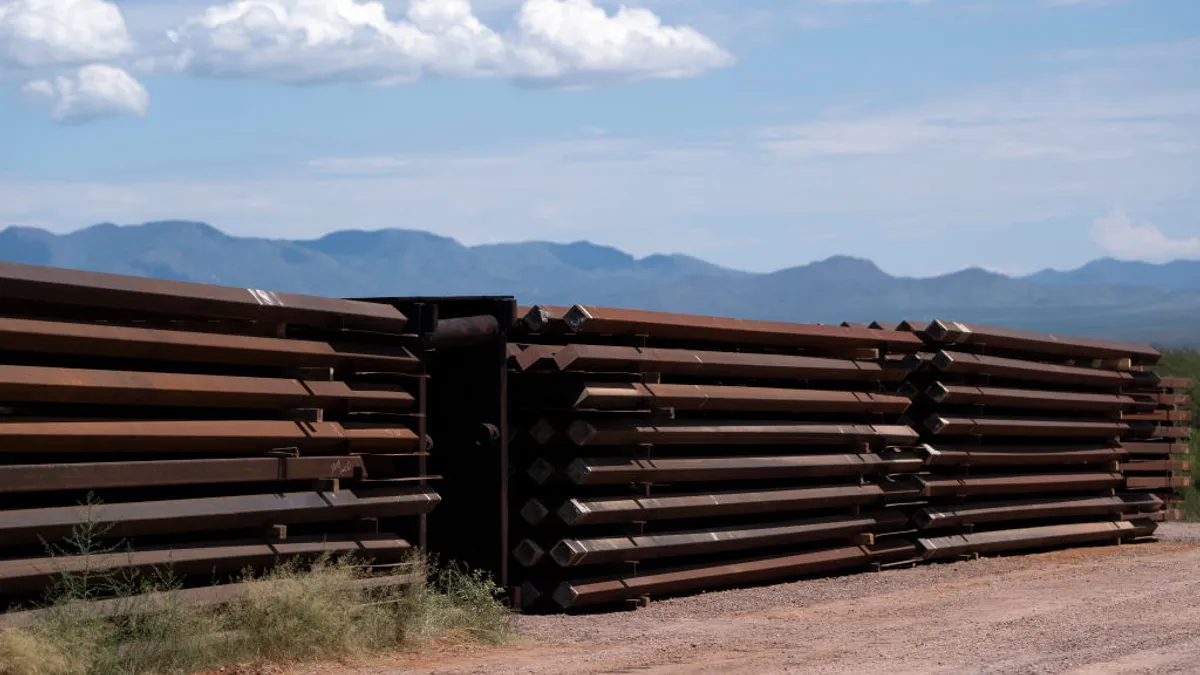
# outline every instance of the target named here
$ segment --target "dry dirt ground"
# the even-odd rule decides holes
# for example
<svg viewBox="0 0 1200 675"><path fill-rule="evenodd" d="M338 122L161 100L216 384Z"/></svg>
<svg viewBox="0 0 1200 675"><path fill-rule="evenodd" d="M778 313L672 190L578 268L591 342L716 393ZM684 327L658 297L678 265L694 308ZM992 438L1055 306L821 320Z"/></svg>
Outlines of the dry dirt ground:
<svg viewBox="0 0 1200 675"><path fill-rule="evenodd" d="M956 673L1200 673L1200 524L1168 524L1160 528L1157 543L1075 549L1032 555L933 565L716 593L658 602L637 611L585 616L520 617L521 645L455 650L364 666L312 666L279 672L297 675L506 674L591 673L595 674Z"/></svg>

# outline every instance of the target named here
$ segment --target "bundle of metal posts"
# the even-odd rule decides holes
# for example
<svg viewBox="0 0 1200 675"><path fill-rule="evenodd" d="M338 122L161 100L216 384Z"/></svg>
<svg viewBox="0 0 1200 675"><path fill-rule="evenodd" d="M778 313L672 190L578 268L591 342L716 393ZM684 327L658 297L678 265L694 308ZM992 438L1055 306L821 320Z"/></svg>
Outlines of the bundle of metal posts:
<svg viewBox="0 0 1200 675"><path fill-rule="evenodd" d="M913 515L922 557L928 559L1103 541L1121 541L1152 534L1163 501L1151 493L1133 491L1125 467L1146 442L1161 437L1160 423L1146 418L1159 404L1140 392L1160 386L1160 378L1144 368L1158 361L1159 353L1150 347L939 321L913 332L926 342L926 354L903 387L912 401L907 417L920 434L926 459L923 495L928 504Z"/></svg>
<svg viewBox="0 0 1200 675"><path fill-rule="evenodd" d="M1123 436L1123 445L1129 454L1122 466L1126 479L1125 488L1132 492L1158 496L1164 503L1164 511L1152 515L1162 520L1180 520L1185 517L1184 506L1178 490L1190 486L1192 465L1189 459L1189 440L1193 423L1190 392L1193 384L1189 378L1161 377L1154 381L1147 380L1127 389L1128 393L1142 404L1137 412L1124 416L1136 428Z"/></svg>
<svg viewBox="0 0 1200 675"><path fill-rule="evenodd" d="M251 567L263 569L282 559L326 553L361 553L380 564L400 562L412 545L423 543L425 517L441 499L429 485L424 463L432 445L425 429L425 338L431 333L393 305L0 263L0 493L0 604L41 592L57 575L83 569L145 570L166 567L190 584L207 585ZM84 533L91 550L78 550L78 536Z"/></svg>
<svg viewBox="0 0 1200 675"><path fill-rule="evenodd" d="M896 422L910 402L895 392L914 363L921 341L912 334L855 327L790 324L576 306L528 308L511 333L509 357L510 564L506 584L519 588L519 604L527 610L572 608L642 600L646 597L859 568L913 556L915 548L901 535L910 520L901 505L919 497L917 433Z"/></svg>

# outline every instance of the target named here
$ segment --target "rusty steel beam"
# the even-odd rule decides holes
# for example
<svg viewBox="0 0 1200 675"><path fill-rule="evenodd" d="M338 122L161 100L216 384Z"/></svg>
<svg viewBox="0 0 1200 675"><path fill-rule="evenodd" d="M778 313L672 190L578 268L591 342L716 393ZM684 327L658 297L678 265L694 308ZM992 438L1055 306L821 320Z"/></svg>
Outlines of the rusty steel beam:
<svg viewBox="0 0 1200 675"><path fill-rule="evenodd" d="M1086 338L1067 337L1043 333L947 321L935 320L925 330L925 334L934 341L949 344L980 346L1022 352L1091 359L1115 359L1130 358L1139 363L1154 364L1161 358L1161 353L1152 347L1136 344Z"/></svg>
<svg viewBox="0 0 1200 675"><path fill-rule="evenodd" d="M415 397L404 391L357 390L342 381L307 381L294 379L192 374L0 365L0 402L41 402L184 407L261 408L324 408L345 404L358 408L403 412L411 410Z"/></svg>
<svg viewBox="0 0 1200 675"><path fill-rule="evenodd" d="M383 347L371 345L340 345L331 342L127 327L106 325L20 319L0 317L0 346L5 350L57 354L81 354L98 357L280 367L335 367L346 363L356 367L398 372L415 372L421 369L421 362L404 347Z"/></svg>
<svg viewBox="0 0 1200 675"><path fill-rule="evenodd" d="M1132 421L1173 422L1192 422L1192 411L1169 411L1163 410L1154 412L1142 413L1127 413L1122 416L1122 419Z"/></svg>
<svg viewBox="0 0 1200 675"><path fill-rule="evenodd" d="M936 382L925 391L926 396L938 403L950 405L978 405L1008 408L1061 410L1096 412L1116 412L1134 407L1138 402L1132 397L1120 395L1060 392L980 386L948 385Z"/></svg>
<svg viewBox="0 0 1200 675"><path fill-rule="evenodd" d="M1137 376L1130 372L1041 363L1039 362L942 350L929 361L933 367L943 372L957 374L985 375L1007 379L1114 388L1131 386L1137 380ZM1144 377L1154 377L1151 373Z"/></svg>
<svg viewBox="0 0 1200 675"><path fill-rule="evenodd" d="M654 372L673 375L690 375L710 377L733 377L753 379L777 379L868 382L902 380L908 371L898 368L885 368L876 362L805 356L735 352L705 351L597 345L574 344L558 349L553 358L558 369L566 371L601 372Z"/></svg>
<svg viewBox="0 0 1200 675"><path fill-rule="evenodd" d="M521 314L521 307L517 310L521 325L527 330L533 333L552 332L564 332L568 329L562 319L570 309L569 307L545 305L534 305Z"/></svg>
<svg viewBox="0 0 1200 675"><path fill-rule="evenodd" d="M932 497L963 495L982 495L1046 493L1095 490L1118 487L1125 478L1120 472L1082 472L1078 473L990 476L958 478L930 476L921 479L925 486L924 495Z"/></svg>
<svg viewBox="0 0 1200 675"><path fill-rule="evenodd" d="M571 423L566 432L567 437L576 445L585 446L651 444L691 444L700 445L723 444L850 444L877 441L895 444L914 443L918 436L910 427L895 425L875 425L791 423L748 421L709 421L671 420L654 423L635 420L579 420Z"/></svg>
<svg viewBox="0 0 1200 675"><path fill-rule="evenodd" d="M1121 422L1105 421L1053 420L991 417L961 417L934 415L925 421L926 428L935 435L956 435L1049 437L1102 438L1114 438L1131 430L1130 425Z"/></svg>
<svg viewBox="0 0 1200 675"><path fill-rule="evenodd" d="M411 429L393 426L365 426L361 428L329 422L256 421L236 420L212 421L36 421L0 421L0 452L78 452L82 453L127 452L173 453L200 452L231 454L267 451L284 448L312 451L341 449L358 452L381 451L403 452L417 448L418 437Z"/></svg>
<svg viewBox="0 0 1200 675"><path fill-rule="evenodd" d="M444 319L439 319L433 332L423 337L426 346L434 348L450 348L471 346L484 344L498 339L501 333L500 322L492 315L481 315Z"/></svg>
<svg viewBox="0 0 1200 675"><path fill-rule="evenodd" d="M756 345L777 347L831 349L884 348L890 351L915 352L921 347L921 340L912 334L862 328L763 321L574 305L563 318L570 330L579 333L604 333L645 335L653 339L664 339L735 343L739 345Z"/></svg>
<svg viewBox="0 0 1200 675"><path fill-rule="evenodd" d="M870 549L860 546L848 546L799 554L777 555L750 559L729 563L708 564L669 571L659 571L594 580L563 581L552 594L554 601L563 608L568 608L609 603L650 594L667 594L703 588L715 588L732 585L753 583L828 572L867 565L873 560Z"/></svg>
<svg viewBox="0 0 1200 675"><path fill-rule="evenodd" d="M1151 423L1142 424L1135 422L1130 425L1129 435L1140 438L1158 438L1176 440L1188 439L1191 435L1191 428L1186 426L1164 426Z"/></svg>
<svg viewBox="0 0 1200 675"><path fill-rule="evenodd" d="M1192 483L1191 477L1173 476L1131 476L1126 479L1125 486L1129 489L1177 489L1190 487Z"/></svg>
<svg viewBox="0 0 1200 675"><path fill-rule="evenodd" d="M1185 460L1142 460L1140 461L1130 461L1121 463L1121 470L1127 472L1160 472L1164 471L1169 472L1192 472L1192 462Z"/></svg>
<svg viewBox="0 0 1200 675"><path fill-rule="evenodd" d="M330 329L350 328L388 333L402 333L408 319L392 305L229 287L0 262L0 297L54 303L140 311L180 316L292 323Z"/></svg>
<svg viewBox="0 0 1200 675"><path fill-rule="evenodd" d="M301 537L270 543L251 540L233 541L138 549L126 552L71 556L59 556L4 560L0 561L0 593L25 593L38 590L55 578L67 574L118 569L144 571L167 569L180 576L201 576L237 572L247 568L261 569L291 558L335 554L359 554L380 562L396 561L407 555L411 547L405 540L389 535L348 537L344 535L323 535L318 537Z"/></svg>
<svg viewBox="0 0 1200 675"><path fill-rule="evenodd" d="M913 515L912 523L922 530L971 524L1011 521L1031 520L1133 513L1147 513L1161 510L1163 501L1154 495L1128 495L1084 498L1040 498L1010 501L978 502L963 505L928 507L920 509Z"/></svg>
<svg viewBox="0 0 1200 675"><path fill-rule="evenodd" d="M561 540L550 550L550 556L559 566L568 567L716 553L844 538L867 532L903 529L908 519L902 514L893 510L861 515L837 515L752 526L741 526L637 536L619 536Z"/></svg>
<svg viewBox="0 0 1200 675"><path fill-rule="evenodd" d="M892 484L887 486L863 485L795 489L791 488L730 492L712 492L641 498L630 497L576 498L568 499L556 512L564 523L572 526L608 523L707 517L829 508L877 503L894 496L917 496L921 490L914 485Z"/></svg>
<svg viewBox="0 0 1200 675"><path fill-rule="evenodd" d="M859 454L816 454L812 455L658 458L650 459L587 457L575 459L563 472L576 485L594 485L630 483L683 482L788 478L814 476L847 476L889 472L893 466L900 464L899 458L886 459L876 454L863 453Z"/></svg>
<svg viewBox="0 0 1200 675"><path fill-rule="evenodd" d="M1120 460L1129 455L1128 450L1118 445L1080 445L1076 446L1034 445L983 446L973 445L939 445L935 447L927 445L921 448L926 456L926 464L930 466L1021 466L1071 464L1106 463Z"/></svg>
<svg viewBox="0 0 1200 675"><path fill-rule="evenodd" d="M1188 444L1184 443L1150 442L1128 442L1122 441L1121 446L1132 456L1137 456L1148 455L1157 456L1180 455L1186 455L1190 452Z"/></svg>
<svg viewBox="0 0 1200 675"><path fill-rule="evenodd" d="M1157 527L1153 521L1145 519L1132 521L1080 523L1013 529L929 538L923 538L916 540L925 560L971 553L992 553L1006 551L1129 539L1151 535Z"/></svg>
<svg viewBox="0 0 1200 675"><path fill-rule="evenodd" d="M92 462L0 466L0 494L62 490L85 490L109 488L224 483L237 483L337 479L361 480L367 476L361 456L282 457Z"/></svg>
<svg viewBox="0 0 1200 675"><path fill-rule="evenodd" d="M564 347L556 345L527 345L524 350L515 359L516 370L523 371L538 369L547 369L552 370L556 369L555 356Z"/></svg>
<svg viewBox="0 0 1200 675"><path fill-rule="evenodd" d="M1180 390L1191 389L1194 387L1192 378L1182 377L1160 377L1158 385L1161 389L1170 390Z"/></svg>
<svg viewBox="0 0 1200 675"><path fill-rule="evenodd" d="M91 524L101 528L107 537L122 537L193 532L261 528L278 524L349 521L358 518L412 516L430 513L440 501L440 496L427 487L396 485L379 488L352 488L329 492L316 491L141 502L129 502L0 511L0 540L14 544L57 540L69 537L79 526Z"/></svg>
<svg viewBox="0 0 1200 675"><path fill-rule="evenodd" d="M628 410L648 407L673 408L684 410L810 412L832 412L898 414L903 413L911 403L906 397L854 392L758 387L684 384L601 383L585 383L572 406L577 409Z"/></svg>

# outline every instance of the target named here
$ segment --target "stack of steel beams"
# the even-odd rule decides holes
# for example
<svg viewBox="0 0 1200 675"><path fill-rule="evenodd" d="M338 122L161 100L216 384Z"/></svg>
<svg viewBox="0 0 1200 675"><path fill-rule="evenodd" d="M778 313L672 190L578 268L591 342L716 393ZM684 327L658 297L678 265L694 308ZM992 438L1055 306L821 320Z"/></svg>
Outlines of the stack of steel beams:
<svg viewBox="0 0 1200 675"><path fill-rule="evenodd" d="M1123 445L1129 455L1120 467L1127 478L1125 486L1129 491L1157 495L1166 504L1163 511L1153 515L1163 520L1177 520L1185 518L1184 507L1177 490L1191 485L1191 469L1189 442L1192 424L1191 397L1185 392L1191 390L1193 382L1187 378L1161 377L1154 381L1147 378L1126 390L1141 404L1136 412L1124 416L1135 428L1123 436Z"/></svg>
<svg viewBox="0 0 1200 675"><path fill-rule="evenodd" d="M913 401L907 416L921 433L926 459L924 496L929 505L913 514L922 558L939 558L1103 541L1121 541L1151 534L1162 501L1152 494L1128 492L1123 468L1133 448L1160 435L1158 424L1141 419L1157 405L1130 392L1158 386L1159 378L1143 368L1157 361L1160 353L1148 347L941 321L913 333L925 340L929 354L903 387Z"/></svg>
<svg viewBox="0 0 1200 675"><path fill-rule="evenodd" d="M0 263L0 493L0 603L38 592L59 573L103 567L142 570L164 566L202 585L249 567L265 567L282 558L330 552L363 552L380 563L398 560L423 537L423 517L440 501L425 476L424 364L413 351L420 343L404 313L390 305ZM71 535L84 533L99 550L79 550Z"/></svg>
<svg viewBox="0 0 1200 675"><path fill-rule="evenodd" d="M907 529L907 514L893 505L911 501L921 493L914 476L923 462L913 450L918 434L896 421L910 402L895 393L922 342L912 334L863 328L789 324L577 306L529 309L511 338L520 342L509 354L510 463L513 475L509 490L511 551L510 584L519 585L521 606L570 608L854 568L913 556L913 544L892 534Z"/></svg>

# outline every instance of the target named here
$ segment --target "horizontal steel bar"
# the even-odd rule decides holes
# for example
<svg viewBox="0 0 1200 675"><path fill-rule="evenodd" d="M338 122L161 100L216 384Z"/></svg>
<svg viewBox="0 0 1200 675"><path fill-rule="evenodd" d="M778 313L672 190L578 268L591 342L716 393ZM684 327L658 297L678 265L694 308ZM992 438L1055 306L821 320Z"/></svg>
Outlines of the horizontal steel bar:
<svg viewBox="0 0 1200 675"><path fill-rule="evenodd" d="M1012 501L976 502L963 505L929 507L918 510L913 516L912 522L920 529L930 529L968 524L1059 518L1128 513L1147 513L1162 509L1163 501L1154 495L1118 496L1075 498L1040 498Z"/></svg>
<svg viewBox="0 0 1200 675"><path fill-rule="evenodd" d="M926 428L936 435L1022 436L1033 437L1114 438L1130 430L1130 425L1120 422L1098 421L1054 420L1043 420L991 417L958 417L935 415L925 421Z"/></svg>
<svg viewBox="0 0 1200 675"><path fill-rule="evenodd" d="M62 575L89 571L95 574L103 570L121 569L146 571L157 568L167 569L179 576L196 576L235 572L248 568L264 568L291 558L327 554L360 554L382 562L398 560L408 553L410 546L405 540L389 535L352 537L323 535L319 537L305 537L266 543L249 540L132 550L127 552L71 556L60 556L5 560L0 561L0 593L28 592L40 589L53 579Z"/></svg>
<svg viewBox="0 0 1200 675"><path fill-rule="evenodd" d="M1175 439L1187 439L1191 437L1191 428L1186 426L1169 426L1157 425L1153 423L1140 423L1134 422L1130 424L1130 428L1126 435L1132 437L1145 439L1150 438Z"/></svg>
<svg viewBox="0 0 1200 675"><path fill-rule="evenodd" d="M752 583L827 572L866 565L872 561L871 550L860 546L851 546L798 554L780 555L750 559L737 562L703 565L671 571L660 571L605 579L562 582L552 594L554 601L564 608L610 603L654 593L674 593L702 588L715 588L731 585Z"/></svg>
<svg viewBox="0 0 1200 675"><path fill-rule="evenodd" d="M1192 486L1192 478L1177 476L1173 477L1161 476L1129 476L1125 482L1125 486L1130 489L1171 489L1186 488Z"/></svg>
<svg viewBox="0 0 1200 675"><path fill-rule="evenodd" d="M1185 443L1157 442L1136 442L1122 441L1121 446L1132 456L1139 456L1146 455L1153 456L1186 455L1189 453L1189 446Z"/></svg>
<svg viewBox="0 0 1200 675"><path fill-rule="evenodd" d="M548 332L564 332L568 329L562 319L571 307L544 305L535 305L522 312L522 308L518 308L518 314L521 318L519 323L527 330L535 333Z"/></svg>
<svg viewBox="0 0 1200 675"><path fill-rule="evenodd" d="M579 485L619 484L625 483L682 482L785 478L813 476L847 476L886 472L891 472L893 467L905 464L916 464L906 469L915 471L921 465L915 455L909 455L913 462L903 463L894 458L887 460L876 454L863 453L859 454L823 454L780 456L756 456L657 458L650 459L585 457L576 459L563 471L571 481Z"/></svg>
<svg viewBox="0 0 1200 675"><path fill-rule="evenodd" d="M522 371L545 368L550 369L557 369L555 362L555 356L563 347L555 345L528 345L515 359L517 369Z"/></svg>
<svg viewBox="0 0 1200 675"><path fill-rule="evenodd" d="M151 406L249 408L324 408L345 404L353 407L401 412L409 411L414 403L414 397L405 391L357 390L342 381L305 381L294 379L192 374L0 365L0 401L74 403Z"/></svg>
<svg viewBox="0 0 1200 675"><path fill-rule="evenodd" d="M563 317L571 331L586 333L640 334L655 339L687 340L798 348L844 349L884 347L892 351L915 352L921 347L921 340L912 334L862 328L762 321L575 305Z"/></svg>
<svg viewBox="0 0 1200 675"><path fill-rule="evenodd" d="M1067 337L1043 333L956 322L935 320L924 331L929 338L937 342L953 344L977 345L1016 351L1093 359L1110 359L1131 358L1140 363L1156 363L1161 357L1161 353L1152 347L1136 344L1086 338Z"/></svg>
<svg viewBox="0 0 1200 675"><path fill-rule="evenodd" d="M1144 413L1127 413L1122 416L1122 419L1133 421L1179 422L1192 422L1192 412L1187 410L1179 411L1159 411Z"/></svg>
<svg viewBox="0 0 1200 675"><path fill-rule="evenodd" d="M433 332L424 337L427 346L435 348L443 348L464 347L484 344L498 339L501 333L499 321L493 316L487 315L439 319Z"/></svg>
<svg viewBox="0 0 1200 675"><path fill-rule="evenodd" d="M1118 445L1084 445L1076 446L1030 445L982 446L976 445L940 445L923 446L922 450L926 455L926 464L930 466L1023 466L1097 463L1118 461L1128 456L1128 451Z"/></svg>
<svg viewBox="0 0 1200 675"><path fill-rule="evenodd" d="M368 517L396 517L430 513L440 501L440 496L431 490L417 486L396 485L378 488L354 488L328 492L315 491L143 502L108 503L92 505L0 511L0 540L11 544L36 542L42 539L53 541L71 536L75 528L91 523L105 531L105 536L120 537L233 529L252 529L278 524L342 521Z"/></svg>
<svg viewBox="0 0 1200 675"><path fill-rule="evenodd" d="M557 350L553 360L560 370L594 372L655 372L664 374L746 378L868 382L881 381L899 381L907 375L908 368L886 368L875 362L805 356L740 352L705 351L578 344L571 344Z"/></svg>
<svg viewBox="0 0 1200 675"><path fill-rule="evenodd" d="M1159 386L1161 389L1174 390L1185 390L1192 389L1194 385L1192 378L1184 377L1161 377L1159 381Z"/></svg>
<svg viewBox="0 0 1200 675"><path fill-rule="evenodd" d="M1168 471L1187 472L1192 471L1192 462L1185 460L1146 460L1136 461L1121 462L1121 471L1130 472Z"/></svg>
<svg viewBox="0 0 1200 675"><path fill-rule="evenodd" d="M906 410L911 401L901 396L853 392L759 387L683 384L590 383L584 385L574 403L574 408L621 410L637 409L648 406L686 410L808 412L833 412L899 414Z"/></svg>
<svg viewBox="0 0 1200 675"><path fill-rule="evenodd" d="M150 452L155 453L208 452L226 454L260 452L291 447L304 451L331 450L335 449L365 452L375 450L406 451L418 445L417 435L410 429L391 426L356 428L329 422L311 423L307 422L226 420L222 421L40 421L36 422L0 421L0 452L77 452L90 453L113 452Z"/></svg>
<svg viewBox="0 0 1200 675"><path fill-rule="evenodd" d="M881 511L872 514L827 516L809 519L752 526L741 526L637 536L605 537L561 540L550 551L551 558L562 567L566 567L715 553L842 538L865 532L901 529L907 524L907 517L896 511Z"/></svg>
<svg viewBox="0 0 1200 675"><path fill-rule="evenodd" d="M58 490L83 490L128 487L334 479L361 479L367 477L361 456L319 456L315 457L292 457L126 461L19 465L0 465L0 493L10 493Z"/></svg>
<svg viewBox="0 0 1200 675"><path fill-rule="evenodd" d="M1120 486L1125 476L1118 472L1090 472L1085 473L991 476L958 478L932 477L923 478L925 485L924 495L934 497L961 495L981 495L1068 492L1110 488Z"/></svg>
<svg viewBox="0 0 1200 675"><path fill-rule="evenodd" d="M986 553L1132 538L1151 535L1157 526L1150 520L1131 521L1080 523L1015 529L918 539L917 544L923 551L922 557L930 559L973 553Z"/></svg>
<svg viewBox="0 0 1200 675"><path fill-rule="evenodd" d="M580 420L571 423L566 432L569 439L577 445L678 444L810 444L819 443L842 444L864 443L877 440L889 443L915 442L918 434L907 426L891 425L852 425L732 421L706 421L674 420L652 423L633 420Z"/></svg>
<svg viewBox="0 0 1200 675"><path fill-rule="evenodd" d="M713 492L642 498L610 497L598 498L574 498L565 502L557 512L561 520L569 525L675 519L834 508L881 502L890 497L917 496L921 492L916 485L892 484L886 486L874 485L860 485L795 489L791 488L732 492Z"/></svg>
<svg viewBox="0 0 1200 675"><path fill-rule="evenodd" d="M992 406L1002 408L1042 409L1101 412L1114 412L1128 409L1136 405L1136 400L1129 396L1110 394L1095 394L957 385L934 383L924 393L935 402L950 405L962 404Z"/></svg>
<svg viewBox="0 0 1200 675"><path fill-rule="evenodd" d="M1050 364L1040 362L940 350L930 361L934 368L946 373L985 375L998 378L1113 388L1128 386L1137 380L1137 376L1130 372ZM1156 377L1147 373L1146 378Z"/></svg>
<svg viewBox="0 0 1200 675"><path fill-rule="evenodd" d="M172 315L274 322L286 322L332 329L351 328L393 333L401 333L408 320L399 310L389 305L212 285L10 263L0 263L0 297L31 300L43 303L57 303L162 313Z"/></svg>
<svg viewBox="0 0 1200 675"><path fill-rule="evenodd" d="M356 367L399 372L415 372L421 368L421 362L403 347L386 348L373 345L341 345L329 342L169 330L8 318L0 318L0 345L4 350L59 354L76 354L110 358L284 367L333 367L348 363Z"/></svg>

